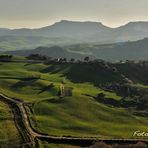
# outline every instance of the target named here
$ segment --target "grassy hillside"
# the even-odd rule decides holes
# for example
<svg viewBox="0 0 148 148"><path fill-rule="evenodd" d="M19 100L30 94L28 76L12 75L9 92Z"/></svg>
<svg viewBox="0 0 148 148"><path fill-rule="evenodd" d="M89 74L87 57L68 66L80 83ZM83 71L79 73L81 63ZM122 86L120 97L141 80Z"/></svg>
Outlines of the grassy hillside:
<svg viewBox="0 0 148 148"><path fill-rule="evenodd" d="M71 82L67 75L71 70L72 67L75 67L75 64L58 64L52 65L37 64L17 63L0 63L0 84L2 90L21 98L27 100L25 101L30 101L35 99L38 98L43 98L41 99L48 97L57 96L57 93L62 81L65 80L68 86L71 87L76 87L76 89L77 89L81 88L81 89L85 88L86 92L92 91L92 93L97 94L97 90L101 90L100 89L93 86L93 81L87 81L92 83L85 83L82 81L83 83L75 83ZM50 83L54 83L55 87L51 89L52 90L46 88ZM89 77L91 77L93 73L88 73ZM27 81L27 78L33 78L35 78L31 80L29 79ZM104 72L101 76L103 77ZM76 75L77 71L75 71ZM80 79L82 78L78 78L78 80Z"/></svg>
<svg viewBox="0 0 148 148"><path fill-rule="evenodd" d="M101 66L97 66L98 70L91 65L87 64L83 65L83 64L78 65L76 64L52 64L48 65L40 64L18 63L0 63L0 92L12 97L21 99L29 103L28 106L30 109L30 116L32 120L33 125L38 131L53 135L78 136L88 137L111 138L133 138L133 132L137 130L146 131L147 129L148 119L145 117L136 116L131 113L128 109L120 107L114 107L111 105L107 105L100 103L93 97L102 92L106 95L107 98L111 98L118 101L122 98L114 93L115 92L104 91L96 86L100 84L123 81L122 80L119 72L114 73L110 68L106 70L106 75L104 70ZM58 93L61 86L65 88L72 88L72 96L63 97L61 98L57 96ZM49 87L52 83L54 87Z"/></svg>
<svg viewBox="0 0 148 148"><path fill-rule="evenodd" d="M76 99L76 96L71 98L66 98L63 100L56 99L43 101L35 105L34 110L35 115L36 113L37 128L39 131L47 133L56 135L75 136L84 136L82 137L88 136L90 137L95 136L101 138L132 138L133 131L140 129L140 130L144 131L148 128L147 127L148 120L144 120L144 118L139 118L135 116L134 116L124 109L120 108L121 109L114 108L97 103L96 101L90 98L86 97L80 97Z"/></svg>
<svg viewBox="0 0 148 148"><path fill-rule="evenodd" d="M42 79L38 79L30 80L26 81L25 78L36 77L40 76L41 74L39 71L39 70L44 68L44 65L40 64L35 65L31 65L26 63L17 64L17 63L12 64L8 63L7 64L1 63L1 67L0 74L1 72L0 81L1 90L14 96L18 98L19 98L30 101L34 100L37 98L43 98L48 96L52 96L54 92L54 89L50 92L42 90L43 89L51 82L49 81L48 80L48 75L46 74L42 74Z"/></svg>
<svg viewBox="0 0 148 148"><path fill-rule="evenodd" d="M15 147L19 145L21 145L21 138L19 134L17 128L16 130L15 124L13 120L12 112L11 111L7 105L1 102L0 103L0 147L4 148L7 147Z"/></svg>

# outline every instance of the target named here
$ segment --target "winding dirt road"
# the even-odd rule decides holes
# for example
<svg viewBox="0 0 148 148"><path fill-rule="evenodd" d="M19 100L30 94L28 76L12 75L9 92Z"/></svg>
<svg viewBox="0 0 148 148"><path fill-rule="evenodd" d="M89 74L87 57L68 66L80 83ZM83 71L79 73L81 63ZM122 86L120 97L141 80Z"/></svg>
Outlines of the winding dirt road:
<svg viewBox="0 0 148 148"><path fill-rule="evenodd" d="M104 139L100 139L89 137L91 138L85 137L61 137L49 135L42 133L40 133L33 128L30 122L30 121L25 105L22 101L10 98L0 93L0 101L4 102L4 103L8 104L13 113L16 126L24 142L25 143L26 143L25 147L33 148L35 147L39 147L38 140L45 141L52 143L66 144L70 144L79 145L87 147L97 140L103 141L110 144L111 143L119 143L128 144L135 143L139 141L145 142L148 143L148 139L141 139L143 140L137 139L107 139L109 140Z"/></svg>

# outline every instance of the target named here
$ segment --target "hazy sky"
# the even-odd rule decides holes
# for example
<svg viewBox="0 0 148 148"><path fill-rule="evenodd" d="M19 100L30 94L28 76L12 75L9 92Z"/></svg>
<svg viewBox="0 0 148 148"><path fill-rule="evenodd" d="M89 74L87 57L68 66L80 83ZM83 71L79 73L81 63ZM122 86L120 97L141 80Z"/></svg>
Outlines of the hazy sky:
<svg viewBox="0 0 148 148"><path fill-rule="evenodd" d="M55 22L62 20L67 20L88 21L96 21L101 22L106 25L111 27L115 27L126 23L130 21L148 21L148 0L0 0L0 27L19 28L23 27L34 28L45 26L52 24Z"/></svg>

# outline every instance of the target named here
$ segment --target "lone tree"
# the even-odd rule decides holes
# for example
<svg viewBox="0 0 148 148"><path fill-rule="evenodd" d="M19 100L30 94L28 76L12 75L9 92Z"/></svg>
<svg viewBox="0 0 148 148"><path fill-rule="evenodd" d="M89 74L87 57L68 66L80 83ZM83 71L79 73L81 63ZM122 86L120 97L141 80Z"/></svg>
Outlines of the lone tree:
<svg viewBox="0 0 148 148"><path fill-rule="evenodd" d="M97 99L102 99L106 96L105 95L104 93L100 93L98 94L97 95Z"/></svg>
<svg viewBox="0 0 148 148"><path fill-rule="evenodd" d="M76 61L74 60L76 59L72 58L71 57L70 62L74 63Z"/></svg>
<svg viewBox="0 0 148 148"><path fill-rule="evenodd" d="M50 58L47 56L39 54L29 54L31 55L27 56L27 59L31 60L35 60L48 61Z"/></svg>
<svg viewBox="0 0 148 148"><path fill-rule="evenodd" d="M87 57L84 58L84 61L87 62L91 59L87 56Z"/></svg>

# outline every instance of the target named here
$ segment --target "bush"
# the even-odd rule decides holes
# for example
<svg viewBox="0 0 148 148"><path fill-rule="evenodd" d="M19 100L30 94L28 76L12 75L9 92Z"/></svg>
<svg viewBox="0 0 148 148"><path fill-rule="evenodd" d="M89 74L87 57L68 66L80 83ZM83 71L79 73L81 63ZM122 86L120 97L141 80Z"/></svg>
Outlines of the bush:
<svg viewBox="0 0 148 148"><path fill-rule="evenodd" d="M102 142L97 142L93 144L90 148L112 148L112 147L101 141Z"/></svg>
<svg viewBox="0 0 148 148"><path fill-rule="evenodd" d="M54 85L55 84L51 83L46 87L51 88L55 87L54 86Z"/></svg>

